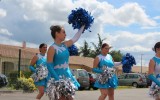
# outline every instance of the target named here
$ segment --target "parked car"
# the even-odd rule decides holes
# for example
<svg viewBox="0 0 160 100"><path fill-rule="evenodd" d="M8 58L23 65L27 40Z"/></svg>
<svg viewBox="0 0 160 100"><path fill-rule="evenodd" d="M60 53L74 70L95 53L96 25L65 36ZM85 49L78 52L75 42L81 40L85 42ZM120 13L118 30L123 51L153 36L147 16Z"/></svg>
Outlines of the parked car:
<svg viewBox="0 0 160 100"><path fill-rule="evenodd" d="M73 69L71 70L75 78L76 78L80 85L80 89L79 87L80 90L85 89L89 89L90 88L89 77L88 72L84 69Z"/></svg>
<svg viewBox="0 0 160 100"><path fill-rule="evenodd" d="M93 73L89 73L88 71L89 76L90 88L93 88L95 90L99 89L96 87L94 87L95 82L97 78L97 74Z"/></svg>
<svg viewBox="0 0 160 100"><path fill-rule="evenodd" d="M8 80L6 76L4 74L0 74L0 87L3 87L7 85L8 84Z"/></svg>
<svg viewBox="0 0 160 100"><path fill-rule="evenodd" d="M147 82L147 87L151 86L152 82L153 81L149 79L148 76L149 75L145 75Z"/></svg>
<svg viewBox="0 0 160 100"><path fill-rule="evenodd" d="M119 76L118 77L119 85L122 86L126 86L141 87L146 87L147 85L147 81L145 76L139 73L126 73L124 74L123 74Z"/></svg>

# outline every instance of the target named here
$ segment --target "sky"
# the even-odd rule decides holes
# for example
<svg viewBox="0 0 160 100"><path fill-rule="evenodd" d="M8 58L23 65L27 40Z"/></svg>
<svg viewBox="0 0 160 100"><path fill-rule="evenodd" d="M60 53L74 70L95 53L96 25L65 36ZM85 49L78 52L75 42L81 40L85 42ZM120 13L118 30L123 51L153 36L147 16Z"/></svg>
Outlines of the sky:
<svg viewBox="0 0 160 100"><path fill-rule="evenodd" d="M0 44L5 44L10 45L21 46L23 41L26 41L27 47L38 48L39 44L44 42L50 45L53 43L53 40L50 33L50 25L61 25L65 28L67 36L65 40L71 39L78 30L73 30L72 26L68 22L68 17L72 10L79 8L83 8L89 12L94 18L94 22L91 27L91 33L87 29L76 43L77 47L83 46L84 40L92 47L91 42L98 43L98 37L97 33L99 33L102 38L106 38L105 42L112 46L112 50L120 50L124 54L129 53L135 57L138 66L148 66L149 60L156 54L152 50L156 42L160 41L160 8L159 3L160 5L160 0L0 0Z"/></svg>

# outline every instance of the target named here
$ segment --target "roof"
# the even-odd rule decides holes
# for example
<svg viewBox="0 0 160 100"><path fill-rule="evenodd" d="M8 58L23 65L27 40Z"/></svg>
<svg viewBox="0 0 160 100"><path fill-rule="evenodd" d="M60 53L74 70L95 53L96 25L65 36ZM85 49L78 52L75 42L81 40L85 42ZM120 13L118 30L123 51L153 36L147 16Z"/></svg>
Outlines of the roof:
<svg viewBox="0 0 160 100"><path fill-rule="evenodd" d="M0 44L0 56L5 57L9 57L18 58L19 56L19 50L20 48L22 52L21 53L21 58L29 58L29 59L33 57L33 55L34 55L39 52L39 50L35 48L29 48L27 47L23 48L25 47L16 46L8 45Z"/></svg>
<svg viewBox="0 0 160 100"><path fill-rule="evenodd" d="M132 72L137 72L138 73L139 72L140 74L141 70L141 66L133 66L132 68ZM148 67L146 66L142 66L142 73L147 73L148 71ZM122 70L122 66L121 66L117 69Z"/></svg>
<svg viewBox="0 0 160 100"><path fill-rule="evenodd" d="M82 65L87 66L92 68L93 67L93 63L94 59L89 57L85 57L75 56L70 56L69 63L71 64Z"/></svg>

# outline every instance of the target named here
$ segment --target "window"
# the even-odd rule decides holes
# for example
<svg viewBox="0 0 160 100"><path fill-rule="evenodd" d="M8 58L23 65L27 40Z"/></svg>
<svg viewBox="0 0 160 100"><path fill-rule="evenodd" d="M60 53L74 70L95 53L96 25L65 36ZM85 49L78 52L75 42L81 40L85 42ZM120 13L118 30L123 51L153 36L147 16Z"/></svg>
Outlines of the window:
<svg viewBox="0 0 160 100"><path fill-rule="evenodd" d="M135 74L133 78L138 78L138 75Z"/></svg>
<svg viewBox="0 0 160 100"><path fill-rule="evenodd" d="M134 78L134 75L132 74L128 76L130 77L128 78Z"/></svg>
<svg viewBox="0 0 160 100"><path fill-rule="evenodd" d="M79 76L88 76L88 73L82 70L79 70Z"/></svg>
<svg viewBox="0 0 160 100"><path fill-rule="evenodd" d="M3 83L3 80L0 76L0 83Z"/></svg>
<svg viewBox="0 0 160 100"><path fill-rule="evenodd" d="M121 79L124 79L124 75L121 75L117 78Z"/></svg>

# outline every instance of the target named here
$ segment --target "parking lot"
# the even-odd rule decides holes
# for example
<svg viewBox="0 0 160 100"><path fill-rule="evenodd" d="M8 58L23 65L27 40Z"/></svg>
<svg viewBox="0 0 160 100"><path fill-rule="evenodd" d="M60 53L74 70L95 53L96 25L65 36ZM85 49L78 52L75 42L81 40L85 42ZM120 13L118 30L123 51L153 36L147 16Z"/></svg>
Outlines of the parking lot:
<svg viewBox="0 0 160 100"><path fill-rule="evenodd" d="M147 93L148 93L148 88L133 88L129 89L116 89L115 92L115 100L153 100L153 99L149 97ZM17 92L13 93L1 93L0 96L0 100L35 100L35 99L37 92L31 93L24 93L20 92ZM77 91L76 93L75 100L98 100L98 97L100 94L99 90L94 90L96 91ZM42 99L43 100L48 100L48 98L45 94Z"/></svg>

